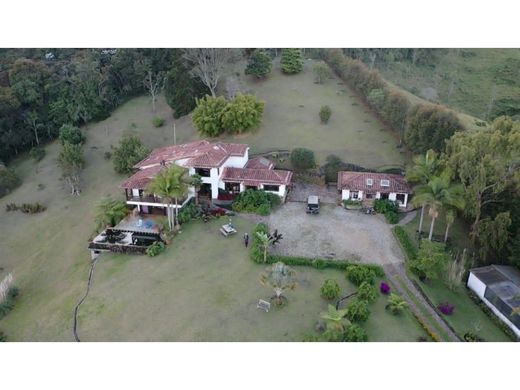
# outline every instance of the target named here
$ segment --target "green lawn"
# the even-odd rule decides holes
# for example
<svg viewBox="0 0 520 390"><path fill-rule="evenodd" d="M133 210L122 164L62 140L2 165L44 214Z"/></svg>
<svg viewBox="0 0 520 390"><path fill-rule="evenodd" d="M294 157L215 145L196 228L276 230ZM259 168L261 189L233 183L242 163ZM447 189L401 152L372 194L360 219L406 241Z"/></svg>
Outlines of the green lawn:
<svg viewBox="0 0 520 390"><path fill-rule="evenodd" d="M223 219L207 223L197 222L187 225L166 252L156 258L114 255L103 256L97 265L91 294L81 310L79 320L80 337L84 340L189 341L301 341L303 334L312 332L320 312L326 310L327 302L320 297L319 288L326 278L335 278L341 284L343 294L355 291L355 287L348 282L342 273L336 270L317 270L307 267L296 267L298 285L295 290L287 293L289 302L286 307L266 313L255 308L259 298L268 299L272 294L271 290L260 285L259 276L266 266L253 263L248 257L248 252L242 244L241 235L244 231L252 231L254 224L236 216L233 220L240 234L225 239L218 231ZM372 315L366 326L371 341L413 341L422 333L411 316L394 317L384 310L385 300L382 296L371 308Z"/></svg>
<svg viewBox="0 0 520 390"><path fill-rule="evenodd" d="M419 65L414 65L408 62L394 62L378 67L386 78L413 93L420 96L427 89L434 89L437 93L437 100L448 106L479 118L486 119L490 108L490 100L495 101L491 106L491 113L495 112L497 108L518 107L517 101L520 97L520 83L518 79L518 67L520 63L520 50L516 49L452 49L442 50L433 66Z"/></svg>
<svg viewBox="0 0 520 390"><path fill-rule="evenodd" d="M511 341L484 313L469 297L464 287L456 292L450 291L441 280L431 281L427 283L422 283L417 279L413 273L408 274L417 281L431 301L436 305L446 301L456 306L455 313L451 316L444 316L457 333L461 338L467 331L475 331L475 326L480 326L481 328L479 335L488 341ZM471 248L471 243L468 237L468 232L467 227L462 220L457 219L450 231L454 246L459 249L466 248ZM415 233L418 228L419 220L419 212L417 217L408 224L403 227L414 240L417 246L419 243ZM444 233L445 225L444 215L442 213L436 223L434 230L434 234L442 235ZM429 231L430 218L425 212L424 226L423 230Z"/></svg>

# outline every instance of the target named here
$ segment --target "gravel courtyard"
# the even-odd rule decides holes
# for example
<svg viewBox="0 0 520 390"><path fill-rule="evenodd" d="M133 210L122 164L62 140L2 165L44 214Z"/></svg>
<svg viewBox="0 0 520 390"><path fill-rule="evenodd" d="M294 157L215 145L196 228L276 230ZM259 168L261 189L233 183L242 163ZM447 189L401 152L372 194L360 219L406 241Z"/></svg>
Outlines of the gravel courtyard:
<svg viewBox="0 0 520 390"><path fill-rule="evenodd" d="M365 215L358 211L350 211L337 206L322 204L319 215L306 215L305 210L305 204L300 203L288 202L265 219L271 230L277 229L283 234L283 238L274 249L274 253L286 255L338 259L356 259L361 262L382 264L401 263L403 259L400 249L391 232L390 225L385 222L382 216Z"/></svg>

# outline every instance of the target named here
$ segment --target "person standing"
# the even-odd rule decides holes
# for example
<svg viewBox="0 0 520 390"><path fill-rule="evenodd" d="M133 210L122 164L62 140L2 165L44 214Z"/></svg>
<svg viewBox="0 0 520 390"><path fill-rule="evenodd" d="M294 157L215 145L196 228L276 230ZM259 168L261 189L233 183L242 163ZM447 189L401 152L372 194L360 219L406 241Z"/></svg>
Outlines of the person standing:
<svg viewBox="0 0 520 390"><path fill-rule="evenodd" d="M247 232L245 233L244 234L244 244L246 248L248 248L249 238L249 236Z"/></svg>

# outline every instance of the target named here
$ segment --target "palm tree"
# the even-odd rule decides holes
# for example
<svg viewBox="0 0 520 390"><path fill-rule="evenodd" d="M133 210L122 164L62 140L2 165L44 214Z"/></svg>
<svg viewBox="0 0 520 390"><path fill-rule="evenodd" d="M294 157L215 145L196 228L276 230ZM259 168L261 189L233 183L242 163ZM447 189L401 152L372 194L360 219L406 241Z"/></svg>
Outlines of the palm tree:
<svg viewBox="0 0 520 390"><path fill-rule="evenodd" d="M408 303L400 296L394 293L391 293L388 299L388 303L387 303L386 307L392 314L396 315L403 311L408 305Z"/></svg>
<svg viewBox="0 0 520 390"><path fill-rule="evenodd" d="M446 212L446 229L444 239L444 243L446 243L447 242L449 230L453 223L454 223L456 216L456 209L452 208L449 208Z"/></svg>
<svg viewBox="0 0 520 390"><path fill-rule="evenodd" d="M284 303L283 299L287 299L283 295L284 291L288 290L292 290L296 287L295 274L294 270L282 262L277 262L267 269L260 277L260 283L264 286L270 287L274 290L275 294L274 298L277 305L281 305Z"/></svg>
<svg viewBox="0 0 520 390"><path fill-rule="evenodd" d="M188 191L188 187L187 170L177 165L172 165L160 171L158 175L149 183L147 190L163 198L168 204L167 210L168 220L170 231L174 228L178 228L178 199L186 196ZM173 204L175 204L174 213L173 210Z"/></svg>
<svg viewBox="0 0 520 390"><path fill-rule="evenodd" d="M345 325L350 325L350 321L348 319L344 318L347 312L347 309L336 309L333 305L329 304L328 307L328 311L320 313L320 317L326 321L327 327L328 330L335 331L344 332L345 328Z"/></svg>
<svg viewBox="0 0 520 390"><path fill-rule="evenodd" d="M101 201L97 207L98 212L96 216L97 229L98 231L108 226L114 226L118 224L128 213L128 209L124 201L108 198L106 198Z"/></svg>
<svg viewBox="0 0 520 390"><path fill-rule="evenodd" d="M407 170L406 175L407 180L413 183L416 183L424 185L428 183L435 174L437 174L440 167L440 162L437 157L437 153L431 149L426 152L425 156L421 155L414 157L412 166ZM419 233L422 233L422 228L424 216L425 204L418 204L421 206L421 210L419 226ZM416 190L414 187L414 193Z"/></svg>
<svg viewBox="0 0 520 390"><path fill-rule="evenodd" d="M270 235L266 233L262 232L256 232L256 234L261 243L264 253L264 263L267 263L267 252L270 245L273 244L273 237Z"/></svg>
<svg viewBox="0 0 520 390"><path fill-rule="evenodd" d="M462 209L465 204L463 196L463 188L461 184L451 185L451 173L446 170L438 176L434 176L426 185L417 185L415 190L416 194L411 203L415 205L429 206L429 214L432 220L428 239L431 241L433 234L434 225L440 210L446 208L453 208Z"/></svg>

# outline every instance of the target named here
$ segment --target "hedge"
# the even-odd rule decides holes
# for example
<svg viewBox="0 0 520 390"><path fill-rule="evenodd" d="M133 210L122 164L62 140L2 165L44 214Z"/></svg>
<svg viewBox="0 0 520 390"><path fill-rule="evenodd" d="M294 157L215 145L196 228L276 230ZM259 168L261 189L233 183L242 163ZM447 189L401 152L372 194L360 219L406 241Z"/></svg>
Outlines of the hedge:
<svg viewBox="0 0 520 390"><path fill-rule="evenodd" d="M393 226L392 230L400 245L403 250L408 261L415 259L418 255L418 251L416 246L411 239L406 231L400 226Z"/></svg>
<svg viewBox="0 0 520 390"><path fill-rule="evenodd" d="M1 304L0 302L0 320L4 317L14 308L15 302L19 294L19 292L18 288L13 286L14 287L10 287L7 293L7 297L5 299Z"/></svg>
<svg viewBox="0 0 520 390"><path fill-rule="evenodd" d="M384 277L385 274L383 269L380 265L372 264L359 264L346 260L336 260L291 256L274 255L268 253L267 258L267 263L272 264L277 262L281 262L291 266L307 266L319 269L332 268L334 269L345 270L350 266L362 267L372 271L376 277ZM263 250L261 242L257 236L257 232L260 232L268 234L269 232L267 225L263 223L258 223L253 230L250 255L251 260L256 263L263 263Z"/></svg>

